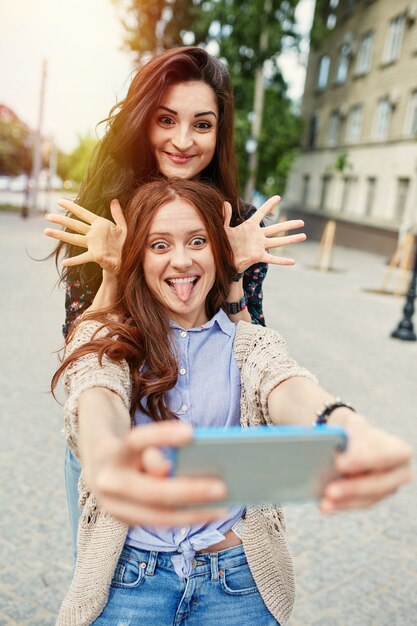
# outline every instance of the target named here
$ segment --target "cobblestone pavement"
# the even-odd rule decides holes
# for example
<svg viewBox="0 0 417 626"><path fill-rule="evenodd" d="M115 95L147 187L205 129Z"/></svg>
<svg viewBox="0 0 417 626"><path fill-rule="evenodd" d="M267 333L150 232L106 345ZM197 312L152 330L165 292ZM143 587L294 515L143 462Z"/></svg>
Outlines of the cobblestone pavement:
<svg viewBox="0 0 417 626"><path fill-rule="evenodd" d="M0 369L0 509L0 626L51 626L70 577L72 564L63 475L64 442L61 433L61 409L48 394L48 383L58 360L54 351L60 348L64 293L54 288L56 275L52 261L36 262L30 259L44 257L52 248L42 233L44 222L39 216L23 222L18 216L0 213L1 354ZM337 271L322 273L312 269L318 245L308 242L291 251L298 264L293 268L270 268L265 289L265 311L268 325L282 331L295 357L315 372L324 386L349 401L379 425L400 434L416 446L417 424L415 397L417 374L417 343L401 342L388 338L401 316L403 299L365 291L380 286L385 270L383 258L338 248L334 260ZM417 499L414 483L370 511L323 517L313 505L286 506L289 537L297 570L297 600L290 626L417 626L417 556L416 537Z"/></svg>

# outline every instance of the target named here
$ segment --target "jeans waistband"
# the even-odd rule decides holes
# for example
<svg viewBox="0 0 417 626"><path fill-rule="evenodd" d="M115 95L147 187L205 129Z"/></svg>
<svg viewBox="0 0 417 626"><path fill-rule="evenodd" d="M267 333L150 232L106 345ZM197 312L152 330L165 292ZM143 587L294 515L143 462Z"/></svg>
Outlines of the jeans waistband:
<svg viewBox="0 0 417 626"><path fill-rule="evenodd" d="M218 580L221 570L242 564L247 560L244 551L242 544L220 551L201 554L196 554L193 560L193 568L190 576L205 574L210 573L212 580ZM129 545L125 545L122 554L123 558L140 562L142 568L145 568L145 575L153 575L157 567L174 570L174 568L171 557L179 553L175 552L163 552L142 550Z"/></svg>

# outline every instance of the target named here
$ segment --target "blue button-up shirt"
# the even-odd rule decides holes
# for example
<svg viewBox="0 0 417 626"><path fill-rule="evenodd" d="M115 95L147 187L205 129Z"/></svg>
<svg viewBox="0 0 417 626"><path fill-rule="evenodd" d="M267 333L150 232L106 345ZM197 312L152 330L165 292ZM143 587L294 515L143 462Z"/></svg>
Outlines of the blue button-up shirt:
<svg viewBox="0 0 417 626"><path fill-rule="evenodd" d="M200 327L185 330L171 321L173 345L177 354L179 373L177 383L166 395L170 408L184 421L190 422L195 427L224 427L240 425L240 398L241 392L240 373L234 357L233 344L236 327L229 319L222 309L208 322ZM243 514L244 509L234 507L230 512L228 519L190 527L164 529L153 527L134 527L129 529L126 543L141 549L176 552L171 558L176 572L182 578L190 575L195 552L221 541L224 535ZM139 407L135 415L135 425L148 423L152 421Z"/></svg>

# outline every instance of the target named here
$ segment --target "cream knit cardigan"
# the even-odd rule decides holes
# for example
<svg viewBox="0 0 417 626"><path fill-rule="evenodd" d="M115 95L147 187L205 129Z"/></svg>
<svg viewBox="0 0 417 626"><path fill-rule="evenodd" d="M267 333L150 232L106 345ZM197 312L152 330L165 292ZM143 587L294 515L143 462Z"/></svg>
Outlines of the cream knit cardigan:
<svg viewBox="0 0 417 626"><path fill-rule="evenodd" d="M97 618L106 604L112 577L126 538L127 526L103 512L93 495L88 491L82 472L79 485L80 503L82 510L78 533L78 556L71 585L62 603L56 626L87 626ZM285 534L285 520L280 507L269 505L248 507L239 533L252 574L265 604L274 617L283 625L289 617L294 603L295 586L293 565ZM241 427L251 427L270 423L267 406L269 392L281 382L293 376L303 376L314 378L308 371L302 368L289 356L284 340L276 331L244 322L237 325L234 343L234 354L241 373ZM89 354L72 363L67 369L64 376L64 387L68 397L65 407L65 432L68 445L77 457L78 415L78 399L81 393L87 389L98 386L108 388L119 395L128 409L130 404L131 382L128 364L124 361L116 362L104 357L101 367L95 354ZM66 350L67 356L81 345L87 342L101 324L93 321L87 321L80 324Z"/></svg>

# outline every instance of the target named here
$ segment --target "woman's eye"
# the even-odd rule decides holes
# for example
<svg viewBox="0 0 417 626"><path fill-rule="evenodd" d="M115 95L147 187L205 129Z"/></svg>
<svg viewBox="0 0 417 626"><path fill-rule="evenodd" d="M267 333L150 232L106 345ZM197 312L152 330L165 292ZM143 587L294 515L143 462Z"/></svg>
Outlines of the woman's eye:
<svg viewBox="0 0 417 626"><path fill-rule="evenodd" d="M205 121L201 121L196 124L195 127L200 130L209 130L214 126L209 122Z"/></svg>
<svg viewBox="0 0 417 626"><path fill-rule="evenodd" d="M158 241L151 244L151 248L154 250L161 251L166 249L167 248L167 244L165 242L161 241Z"/></svg>
<svg viewBox="0 0 417 626"><path fill-rule="evenodd" d="M194 237L191 241L191 245L196 246L201 246L205 244L206 242L206 238L201 236L197 237Z"/></svg>
<svg viewBox="0 0 417 626"><path fill-rule="evenodd" d="M159 121L162 125L169 126L173 124L174 124L174 120L170 117L166 116L161 116L159 119Z"/></svg>

